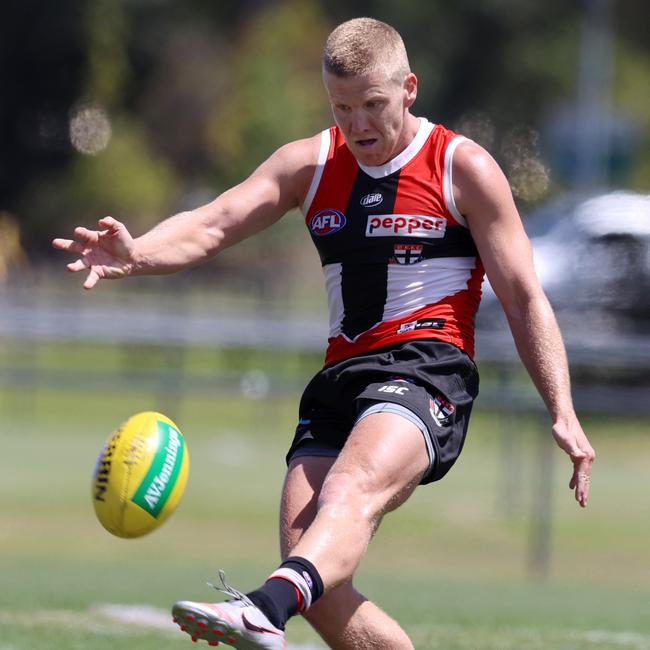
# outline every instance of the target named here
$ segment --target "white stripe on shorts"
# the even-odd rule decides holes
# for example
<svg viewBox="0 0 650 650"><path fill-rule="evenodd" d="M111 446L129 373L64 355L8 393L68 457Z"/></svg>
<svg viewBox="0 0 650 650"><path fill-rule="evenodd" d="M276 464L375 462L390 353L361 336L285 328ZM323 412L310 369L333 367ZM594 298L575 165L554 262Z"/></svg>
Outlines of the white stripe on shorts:
<svg viewBox="0 0 650 650"><path fill-rule="evenodd" d="M426 476L432 470L435 458L435 453L428 428L422 419L416 414L405 406L399 404L387 402L379 402L370 405L359 415L355 423L370 415L378 413L390 413L398 415L404 418L416 426L422 432L429 457L429 464L424 475Z"/></svg>

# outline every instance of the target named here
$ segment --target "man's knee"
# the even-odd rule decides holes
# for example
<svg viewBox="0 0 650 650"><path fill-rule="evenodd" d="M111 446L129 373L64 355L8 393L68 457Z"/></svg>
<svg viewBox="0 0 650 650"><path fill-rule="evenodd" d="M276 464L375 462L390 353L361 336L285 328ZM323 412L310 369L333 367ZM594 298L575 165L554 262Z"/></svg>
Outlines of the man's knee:
<svg viewBox="0 0 650 650"><path fill-rule="evenodd" d="M353 496L359 494L386 500L378 506L380 510L406 487L419 482L429 463L429 457L422 433L414 424L401 416L391 413L379 413L369 415L358 422L353 429L341 453L331 469L324 483L323 490L343 500L348 494Z"/></svg>
<svg viewBox="0 0 650 650"><path fill-rule="evenodd" d="M374 463L351 464L344 462L337 462L330 471L324 482L318 501L318 510L329 507L341 510L353 510L355 516L372 522L378 520L386 513L401 505L410 495L418 484L420 479L419 473L410 481L405 481L403 476L396 477L388 473L381 465Z"/></svg>
<svg viewBox="0 0 650 650"><path fill-rule="evenodd" d="M356 517L372 520L377 517L383 508L382 499L383 488L380 484L380 479L372 468L339 468L335 466L325 480L318 501L318 509L331 508L341 511L351 510Z"/></svg>

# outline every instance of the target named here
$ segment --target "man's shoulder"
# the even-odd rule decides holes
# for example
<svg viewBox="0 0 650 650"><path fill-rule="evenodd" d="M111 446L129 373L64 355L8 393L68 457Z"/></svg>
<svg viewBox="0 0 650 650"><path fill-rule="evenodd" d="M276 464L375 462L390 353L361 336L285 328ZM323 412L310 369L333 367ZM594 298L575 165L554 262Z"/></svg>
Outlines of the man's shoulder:
<svg viewBox="0 0 650 650"><path fill-rule="evenodd" d="M318 164L322 138L321 133L309 137L289 142L278 148L269 158L262 167L270 172L272 177L276 179L283 187L295 197L299 205L303 203Z"/></svg>
<svg viewBox="0 0 650 650"><path fill-rule="evenodd" d="M291 141L281 146L272 153L256 171L271 172L272 176L289 178L313 171L317 163L320 147L321 135L317 134L310 137Z"/></svg>
<svg viewBox="0 0 650 650"><path fill-rule="evenodd" d="M453 163L454 169L454 177L463 177L476 178L484 175L493 173L496 162L489 152L483 147L471 139L463 138L459 143L454 153Z"/></svg>
<svg viewBox="0 0 650 650"><path fill-rule="evenodd" d="M299 168L304 165L315 165L318 159L318 155L320 150L322 136L320 132L312 136L288 142L276 150L272 157L277 159L285 164L289 167Z"/></svg>

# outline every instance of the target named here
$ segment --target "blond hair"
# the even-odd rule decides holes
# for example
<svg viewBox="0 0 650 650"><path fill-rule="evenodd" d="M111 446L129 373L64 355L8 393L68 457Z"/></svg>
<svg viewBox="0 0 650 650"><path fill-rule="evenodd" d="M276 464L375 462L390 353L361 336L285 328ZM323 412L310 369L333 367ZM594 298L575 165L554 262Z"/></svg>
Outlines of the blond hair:
<svg viewBox="0 0 650 650"><path fill-rule="evenodd" d="M332 31L326 42L323 54L323 70L340 77L351 77L364 75L379 70L385 70L390 77L401 83L410 70L406 48L400 35L392 26L372 18L363 17L353 19L341 24Z"/></svg>

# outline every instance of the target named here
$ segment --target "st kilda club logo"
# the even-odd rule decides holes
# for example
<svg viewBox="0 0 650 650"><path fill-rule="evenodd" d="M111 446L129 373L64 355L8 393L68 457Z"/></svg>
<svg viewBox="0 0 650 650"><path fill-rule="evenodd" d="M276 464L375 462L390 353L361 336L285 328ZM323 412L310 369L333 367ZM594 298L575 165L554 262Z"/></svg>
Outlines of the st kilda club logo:
<svg viewBox="0 0 650 650"><path fill-rule="evenodd" d="M399 264L404 265L415 264L423 260L423 245L403 244L396 244L394 247L394 253L392 258L388 263L395 264Z"/></svg>
<svg viewBox="0 0 650 650"><path fill-rule="evenodd" d="M445 398L442 394L438 393L434 398L429 400L429 410L436 424L440 427L448 426L453 418L455 411L454 405Z"/></svg>
<svg viewBox="0 0 650 650"><path fill-rule="evenodd" d="M316 236L325 236L333 234L341 230L346 224L346 217L342 212L332 209L324 209L315 214L309 222L309 228L312 234Z"/></svg>

